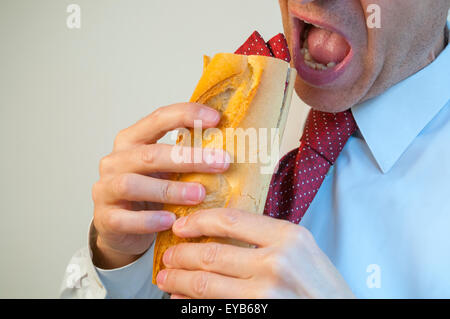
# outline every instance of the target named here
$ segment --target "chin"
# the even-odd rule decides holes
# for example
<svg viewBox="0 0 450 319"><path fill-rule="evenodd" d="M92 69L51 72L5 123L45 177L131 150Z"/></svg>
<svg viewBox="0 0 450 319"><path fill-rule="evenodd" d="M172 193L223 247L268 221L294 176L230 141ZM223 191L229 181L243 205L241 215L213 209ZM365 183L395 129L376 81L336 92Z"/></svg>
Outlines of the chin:
<svg viewBox="0 0 450 319"><path fill-rule="evenodd" d="M297 77L295 87L296 92L303 102L315 109L321 111L334 113L344 111L361 101L361 93L354 92L356 89L344 90L346 89L319 88L312 86L299 77Z"/></svg>

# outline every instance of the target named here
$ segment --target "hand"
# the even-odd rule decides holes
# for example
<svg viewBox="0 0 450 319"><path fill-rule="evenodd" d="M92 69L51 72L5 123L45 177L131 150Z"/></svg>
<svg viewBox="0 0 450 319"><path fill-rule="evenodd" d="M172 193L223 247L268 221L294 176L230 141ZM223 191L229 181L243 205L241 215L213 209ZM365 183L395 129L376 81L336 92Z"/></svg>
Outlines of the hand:
<svg viewBox="0 0 450 319"><path fill-rule="evenodd" d="M324 253L320 250L310 232L303 227L281 220L233 209L222 208L198 211L189 216L178 219L171 228L178 237L212 236L232 238L257 246L254 249L216 243L185 243L169 248L163 256L163 261L167 268L159 272L157 279L158 287L163 290L172 294L172 298L330 298L352 298L353 294L342 277Z"/></svg>
<svg viewBox="0 0 450 319"><path fill-rule="evenodd" d="M205 189L201 184L170 181L166 179L170 173L177 172L183 173L190 172L221 173L230 165L225 161L226 156L222 150L202 149L202 162L186 161L171 160L172 145L154 144L168 131L183 127L193 127L195 120L201 120L204 128L216 126L220 118L219 112L200 104L188 103L181 103L160 108L132 126L120 132L115 140L113 151L100 161L100 179L95 184L92 191L94 203L94 225L98 233L96 244L93 248L93 260L96 266L106 269L116 268L129 264L141 256L152 244L156 232L169 229L175 220L174 213L162 210L162 204L196 205L204 199ZM193 155L194 149L189 147L188 152Z"/></svg>

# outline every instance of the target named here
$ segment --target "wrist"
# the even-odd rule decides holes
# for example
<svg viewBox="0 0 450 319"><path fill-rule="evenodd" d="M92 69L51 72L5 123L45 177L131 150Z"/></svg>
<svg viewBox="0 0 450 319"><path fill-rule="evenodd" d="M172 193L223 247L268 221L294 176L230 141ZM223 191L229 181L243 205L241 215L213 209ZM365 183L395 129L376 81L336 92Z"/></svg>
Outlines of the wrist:
<svg viewBox="0 0 450 319"><path fill-rule="evenodd" d="M99 268L107 270L119 268L123 267L132 263L141 257L145 252L138 254L128 254L114 249L105 244L99 235L96 239L92 248L93 257L92 259L95 266Z"/></svg>

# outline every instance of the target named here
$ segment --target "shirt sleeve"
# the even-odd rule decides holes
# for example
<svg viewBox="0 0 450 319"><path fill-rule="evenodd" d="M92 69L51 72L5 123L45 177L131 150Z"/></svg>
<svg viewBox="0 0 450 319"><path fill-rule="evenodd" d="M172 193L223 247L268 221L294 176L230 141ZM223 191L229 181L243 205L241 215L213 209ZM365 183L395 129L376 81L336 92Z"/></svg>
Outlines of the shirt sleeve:
<svg viewBox="0 0 450 319"><path fill-rule="evenodd" d="M156 286L152 284L152 277L153 255L154 243L146 253L137 260L130 264L120 268L109 270L100 269L95 266L92 261L92 245L97 237L97 233L91 220L88 238L88 246L80 250L73 256L66 269L64 276L60 294L60 298L165 298L168 296Z"/></svg>

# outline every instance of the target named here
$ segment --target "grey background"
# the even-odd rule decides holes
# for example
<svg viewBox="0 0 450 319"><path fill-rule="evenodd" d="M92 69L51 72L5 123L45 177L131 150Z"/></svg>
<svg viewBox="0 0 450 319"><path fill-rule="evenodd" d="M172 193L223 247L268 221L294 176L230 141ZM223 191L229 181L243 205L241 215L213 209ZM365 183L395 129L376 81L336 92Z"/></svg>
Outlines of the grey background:
<svg viewBox="0 0 450 319"><path fill-rule="evenodd" d="M100 158L111 151L112 141L119 130L132 124L158 107L176 102L188 100L200 75L202 67L202 55L234 51L255 28L267 39L283 30L277 0L195 0L189 1L145 0L0 0L0 149L0 298L57 298L64 270L72 254L87 242L87 230L92 214L91 187L98 177L97 169ZM284 152L296 147L307 107L294 97L285 140L282 145ZM66 24L66 8L71 2L81 6L81 29L67 29Z"/></svg>

